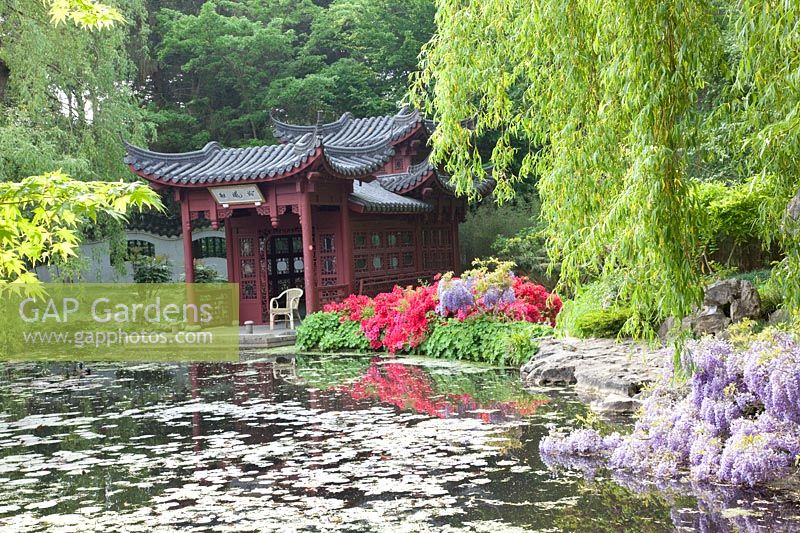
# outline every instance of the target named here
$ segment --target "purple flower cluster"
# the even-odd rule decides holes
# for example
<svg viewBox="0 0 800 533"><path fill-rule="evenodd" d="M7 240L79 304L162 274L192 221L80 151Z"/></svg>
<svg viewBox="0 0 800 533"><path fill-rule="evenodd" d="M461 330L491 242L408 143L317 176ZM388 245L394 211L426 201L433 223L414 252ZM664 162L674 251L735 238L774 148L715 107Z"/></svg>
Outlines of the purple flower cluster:
<svg viewBox="0 0 800 533"><path fill-rule="evenodd" d="M492 308L501 305L510 305L516 300L513 288L509 287L504 289L492 286L484 294L481 300L483 305L487 308Z"/></svg>
<svg viewBox="0 0 800 533"><path fill-rule="evenodd" d="M439 303L436 308L436 312L443 316L453 315L464 316L474 309L478 303L487 309L500 308L514 303L516 298L513 286L491 284L484 290L486 283L473 276L443 280L439 283L437 291ZM509 273L506 282L513 281L513 273Z"/></svg>
<svg viewBox="0 0 800 533"><path fill-rule="evenodd" d="M474 305L475 299L470 287L467 282L461 279L453 279L447 283L441 282L438 286L438 302L436 312L443 316L450 313L455 314L466 314Z"/></svg>
<svg viewBox="0 0 800 533"><path fill-rule="evenodd" d="M658 478L671 478L687 471L693 479L718 481L751 486L784 477L795 468L800 452L800 345L788 334L774 334L770 340L753 342L745 349L737 349L727 341L707 339L690 344L684 355L684 364L694 372L688 384L678 385L669 367L644 404L643 412L631 434L624 437L617 435L603 437L592 430L578 430L566 436L552 435L542 440L539 450L548 463L559 463L559 457L574 455L597 458L611 469L650 473Z"/></svg>

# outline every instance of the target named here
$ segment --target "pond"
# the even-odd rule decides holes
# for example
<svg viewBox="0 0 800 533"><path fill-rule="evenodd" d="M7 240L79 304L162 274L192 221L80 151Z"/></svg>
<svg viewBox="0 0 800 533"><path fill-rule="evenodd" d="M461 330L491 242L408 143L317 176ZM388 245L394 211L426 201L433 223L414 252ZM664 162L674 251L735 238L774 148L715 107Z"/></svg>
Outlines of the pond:
<svg viewBox="0 0 800 533"><path fill-rule="evenodd" d="M0 529L12 531L170 531L183 529L195 531L620 531L795 529L800 522L798 504L761 493L741 493L721 487L656 487L634 479L613 479L598 471L591 480L576 470L553 475L538 458L538 442L551 425L572 425L588 412L573 394L562 390L522 391L516 372L453 363L408 359L285 356L275 360L225 364L93 365L89 375L77 375L74 365L7 364L0 379Z"/></svg>

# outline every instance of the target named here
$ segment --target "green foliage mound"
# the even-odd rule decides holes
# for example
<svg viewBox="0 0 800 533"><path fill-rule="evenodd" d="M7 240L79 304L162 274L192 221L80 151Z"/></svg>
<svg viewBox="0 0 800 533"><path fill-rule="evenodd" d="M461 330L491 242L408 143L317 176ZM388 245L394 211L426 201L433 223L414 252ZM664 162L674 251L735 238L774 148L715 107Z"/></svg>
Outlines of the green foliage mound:
<svg viewBox="0 0 800 533"><path fill-rule="evenodd" d="M133 260L133 278L135 283L167 283L172 281L172 265L166 257L162 256L151 257L147 256L139 256Z"/></svg>
<svg viewBox="0 0 800 533"><path fill-rule="evenodd" d="M360 329L360 323L356 321L348 321L342 322L337 312L318 312L307 316L297 329L296 346L301 351L318 351L332 352L341 351L366 351L370 349L369 342Z"/></svg>
<svg viewBox="0 0 800 533"><path fill-rule="evenodd" d="M623 333L627 333L627 328L635 319L633 311L625 301L620 298L617 281L610 279L595 281L583 287L572 300L565 301L561 312L558 317L558 329L566 334L578 337L616 337ZM646 324L646 327L652 328L652 324Z"/></svg>
<svg viewBox="0 0 800 533"><path fill-rule="evenodd" d="M461 321L454 319L445 319L435 324L427 338L420 347L421 354L432 358L460 359L499 365L519 365L528 361L538 348L535 339L551 334L553 330L548 326L521 321L509 322L495 320L484 316L478 316Z"/></svg>
<svg viewBox="0 0 800 533"><path fill-rule="evenodd" d="M546 325L520 321L503 321L485 316L477 316L461 321L454 319L442 319L432 323L427 339L416 349L414 353L434 358L466 360L497 365L520 365L527 361L538 349L535 339L551 335L554 329ZM317 351L330 352L345 351L362 352L371 351L369 342L362 332L358 321L341 321L339 314L334 312L319 312L307 316L297 330L296 346L299 351Z"/></svg>
<svg viewBox="0 0 800 533"><path fill-rule="evenodd" d="M619 335L625 324L632 317L632 312L629 308L623 307L613 307L605 309L593 309L586 312L576 318L574 335L581 337L615 337Z"/></svg>

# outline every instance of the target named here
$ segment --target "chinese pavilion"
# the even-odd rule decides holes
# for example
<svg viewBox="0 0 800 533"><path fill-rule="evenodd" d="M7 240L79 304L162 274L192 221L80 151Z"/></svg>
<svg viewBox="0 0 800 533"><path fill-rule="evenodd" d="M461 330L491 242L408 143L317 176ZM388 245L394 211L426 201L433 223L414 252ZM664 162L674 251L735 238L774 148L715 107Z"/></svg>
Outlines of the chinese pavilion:
<svg viewBox="0 0 800 533"><path fill-rule="evenodd" d="M155 189L171 192L180 205L186 282L193 282L192 221L205 217L214 229L224 225L229 281L240 285L240 319L263 323L268 320L268 299L291 287L304 287L306 311L316 311L323 304L353 293L374 294L398 284L411 284L440 272L459 269L458 225L465 215L466 201L456 196L447 179L427 161L430 126L417 111L401 110L397 115L356 119L348 112L332 123L307 126L286 124L272 117L275 133L281 144L246 148L224 148L214 141L194 152L169 154L150 151L127 143L125 162L133 172L147 180ZM494 181L488 180L478 185L484 195L490 191Z"/></svg>

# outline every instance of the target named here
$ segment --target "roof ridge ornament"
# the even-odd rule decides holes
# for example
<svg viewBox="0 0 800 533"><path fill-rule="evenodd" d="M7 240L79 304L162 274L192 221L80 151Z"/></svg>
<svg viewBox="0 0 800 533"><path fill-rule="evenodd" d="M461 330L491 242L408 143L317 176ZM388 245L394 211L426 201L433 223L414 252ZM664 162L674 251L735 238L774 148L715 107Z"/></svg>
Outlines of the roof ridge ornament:
<svg viewBox="0 0 800 533"><path fill-rule="evenodd" d="M314 132L314 136L321 146L323 143L323 135L319 132L322 126L323 110L317 110L317 118L315 127Z"/></svg>
<svg viewBox="0 0 800 533"><path fill-rule="evenodd" d="M290 144L292 145L292 150L297 154L306 155L321 145L320 138L312 133L306 133L295 142Z"/></svg>

